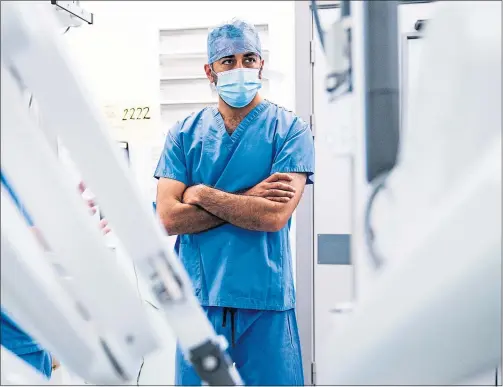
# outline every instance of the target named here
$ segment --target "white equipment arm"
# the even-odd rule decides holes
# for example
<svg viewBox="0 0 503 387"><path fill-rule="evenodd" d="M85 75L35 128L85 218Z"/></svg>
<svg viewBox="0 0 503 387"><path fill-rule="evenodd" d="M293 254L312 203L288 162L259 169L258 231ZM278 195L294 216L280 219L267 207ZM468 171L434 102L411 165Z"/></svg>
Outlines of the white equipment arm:
<svg viewBox="0 0 503 387"><path fill-rule="evenodd" d="M452 385L484 372L493 372L501 362L501 21L501 2L439 2L436 6L438 10L426 28L421 62L416 66L421 70L412 95L407 125L402 131L401 160L376 198L372 213L372 228L375 234L374 250L385 260L371 293L361 296L345 326L334 339L333 346L320 361L328 362L326 380L335 385Z"/></svg>
<svg viewBox="0 0 503 387"><path fill-rule="evenodd" d="M74 372L88 382L100 384L123 384L135 376L142 358L156 349L157 341L134 286L117 265L111 252L105 245L99 230L91 221L86 208L76 189L67 178L43 131L31 120L21 98L21 92L25 87L37 98L47 131L60 138L69 151L85 182L93 192L126 253L132 260L166 318L187 358L191 361L203 382L214 385L243 384L225 351L226 341L217 336L193 294L191 283L182 265L167 244L165 231L149 205L142 198L117 147L108 134L105 122L76 73L60 35L56 18L45 5L2 2L2 8L1 161L2 169L62 268L70 279L65 282L55 276L53 268L8 197L2 195L2 304L19 324L27 329L36 339Z"/></svg>

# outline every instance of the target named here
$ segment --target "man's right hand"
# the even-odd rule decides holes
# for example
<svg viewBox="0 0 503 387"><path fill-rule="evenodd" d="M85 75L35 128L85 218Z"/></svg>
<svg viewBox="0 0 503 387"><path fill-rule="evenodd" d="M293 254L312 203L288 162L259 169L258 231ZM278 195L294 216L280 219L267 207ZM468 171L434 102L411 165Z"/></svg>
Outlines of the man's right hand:
<svg viewBox="0 0 503 387"><path fill-rule="evenodd" d="M284 173L275 173L252 188L243 193L243 195L261 197L273 201L282 203L286 203L293 198L296 190L290 183L292 181L292 177L288 174Z"/></svg>

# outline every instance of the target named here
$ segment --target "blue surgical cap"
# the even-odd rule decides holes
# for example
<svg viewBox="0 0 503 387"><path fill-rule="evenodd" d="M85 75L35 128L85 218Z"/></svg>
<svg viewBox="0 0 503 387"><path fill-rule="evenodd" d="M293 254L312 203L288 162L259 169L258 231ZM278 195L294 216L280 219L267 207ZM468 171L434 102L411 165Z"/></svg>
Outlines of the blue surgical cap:
<svg viewBox="0 0 503 387"><path fill-rule="evenodd" d="M207 43L208 59L208 65L224 57L247 52L251 52L261 56L261 45L259 36L254 26L243 21L239 20L233 20L232 22L224 24L211 30L208 35Z"/></svg>

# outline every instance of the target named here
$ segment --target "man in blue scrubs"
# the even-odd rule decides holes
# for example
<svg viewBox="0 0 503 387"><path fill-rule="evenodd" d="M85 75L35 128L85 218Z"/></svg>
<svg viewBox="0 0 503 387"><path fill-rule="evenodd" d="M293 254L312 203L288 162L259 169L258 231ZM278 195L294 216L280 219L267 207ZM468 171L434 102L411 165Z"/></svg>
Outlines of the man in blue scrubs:
<svg viewBox="0 0 503 387"><path fill-rule="evenodd" d="M246 385L304 385L300 345L295 312L295 298L289 230L291 217L314 170L314 145L309 125L291 112L259 96L264 63L258 33L252 25L236 20L210 31L208 38L208 63L205 67L206 76L219 93L218 106L205 108L177 123L169 132L155 174L158 179L157 211L168 233L177 236L178 253L193 283L195 293L218 334L225 335L230 344L229 352ZM176 359L176 385L196 385L202 382L178 349Z"/></svg>

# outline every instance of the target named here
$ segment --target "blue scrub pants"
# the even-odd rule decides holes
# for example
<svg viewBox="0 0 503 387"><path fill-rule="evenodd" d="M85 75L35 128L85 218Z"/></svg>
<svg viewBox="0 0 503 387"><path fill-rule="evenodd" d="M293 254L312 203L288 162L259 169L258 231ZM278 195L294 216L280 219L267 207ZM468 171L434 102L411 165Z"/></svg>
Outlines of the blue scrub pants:
<svg viewBox="0 0 503 387"><path fill-rule="evenodd" d="M229 343L228 352L234 362L243 380L246 385L304 385L300 343L295 313L294 309L283 311L266 311L213 307L204 307L208 317L218 335L224 335ZM175 385L201 385L201 381L190 364L185 360L181 351L177 347L175 371Z"/></svg>

